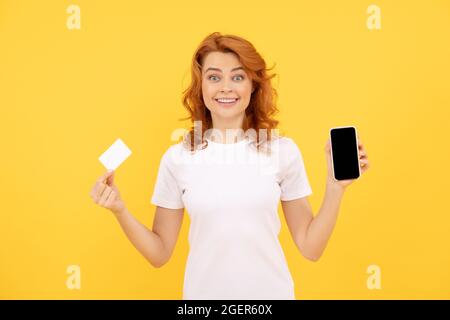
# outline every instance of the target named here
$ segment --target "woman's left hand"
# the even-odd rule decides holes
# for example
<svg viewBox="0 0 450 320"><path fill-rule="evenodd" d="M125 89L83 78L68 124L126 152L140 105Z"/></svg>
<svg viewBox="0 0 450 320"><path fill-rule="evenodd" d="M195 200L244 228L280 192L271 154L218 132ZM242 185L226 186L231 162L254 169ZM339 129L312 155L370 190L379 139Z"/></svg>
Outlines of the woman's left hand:
<svg viewBox="0 0 450 320"><path fill-rule="evenodd" d="M331 143L329 138L325 147L326 158L328 169L328 183L338 186L344 189L352 183L358 179L340 180L335 180L332 170L331 155ZM363 144L361 142L358 137L359 161L361 168L361 175L365 173L368 170L370 166L367 153L364 148Z"/></svg>

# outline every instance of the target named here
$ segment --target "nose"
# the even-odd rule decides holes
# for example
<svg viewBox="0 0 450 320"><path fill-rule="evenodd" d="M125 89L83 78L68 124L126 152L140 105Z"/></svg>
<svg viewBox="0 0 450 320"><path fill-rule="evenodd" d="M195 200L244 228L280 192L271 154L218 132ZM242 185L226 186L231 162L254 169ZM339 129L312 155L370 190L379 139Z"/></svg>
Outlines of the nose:
<svg viewBox="0 0 450 320"><path fill-rule="evenodd" d="M232 90L229 84L229 80L225 79L223 83L223 88L222 86L221 92L231 92Z"/></svg>

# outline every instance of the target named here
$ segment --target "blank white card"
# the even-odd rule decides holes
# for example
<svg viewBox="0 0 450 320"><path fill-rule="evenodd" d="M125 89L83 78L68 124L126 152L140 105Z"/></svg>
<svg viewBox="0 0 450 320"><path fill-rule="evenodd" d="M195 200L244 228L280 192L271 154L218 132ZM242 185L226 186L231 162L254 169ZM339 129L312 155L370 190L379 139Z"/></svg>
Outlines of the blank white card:
<svg viewBox="0 0 450 320"><path fill-rule="evenodd" d="M118 167L131 155L131 151L119 137L99 158L99 161L109 170L114 170Z"/></svg>

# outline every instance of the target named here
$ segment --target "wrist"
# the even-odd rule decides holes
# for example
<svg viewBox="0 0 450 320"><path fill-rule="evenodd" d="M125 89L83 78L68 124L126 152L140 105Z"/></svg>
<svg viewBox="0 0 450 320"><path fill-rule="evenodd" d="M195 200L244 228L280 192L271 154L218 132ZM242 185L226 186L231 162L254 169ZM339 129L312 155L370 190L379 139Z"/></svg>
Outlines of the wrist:
<svg viewBox="0 0 450 320"><path fill-rule="evenodd" d="M125 216L128 212L126 208L127 207L124 207L118 210L111 210L116 217L117 218L119 218Z"/></svg>
<svg viewBox="0 0 450 320"><path fill-rule="evenodd" d="M343 186L337 181L333 179L328 179L326 185L326 189L332 192L342 193L345 191L345 187Z"/></svg>

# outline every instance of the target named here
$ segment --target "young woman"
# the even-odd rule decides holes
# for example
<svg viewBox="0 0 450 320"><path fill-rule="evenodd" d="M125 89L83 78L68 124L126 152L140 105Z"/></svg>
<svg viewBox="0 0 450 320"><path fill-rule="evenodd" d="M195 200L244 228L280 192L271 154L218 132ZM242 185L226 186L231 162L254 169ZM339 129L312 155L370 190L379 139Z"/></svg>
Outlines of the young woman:
<svg viewBox="0 0 450 320"><path fill-rule="evenodd" d="M152 231L137 221L127 209L114 182L114 172L108 172L98 179L91 192L94 202L112 211L129 239L141 254L155 267L161 267L170 260L182 224L185 207L190 217L189 243L190 249L184 277L183 299L295 299L294 284L278 239L280 224L277 210L280 199L291 236L303 257L316 262L323 253L335 225L341 200L345 190L354 180L336 181L332 175L330 145L327 140L325 151L328 168L325 196L318 214L314 216L307 197L312 194L301 153L293 139L273 134L278 122L271 117L278 111L275 105L276 91L272 88L265 62L249 41L237 36L220 34L216 32L206 37L196 50L192 62L192 82L184 93L183 102L189 112L193 125L182 141L169 147L161 159L157 179L151 201L156 207ZM365 172L370 165L362 143L359 144L361 172Z"/></svg>

